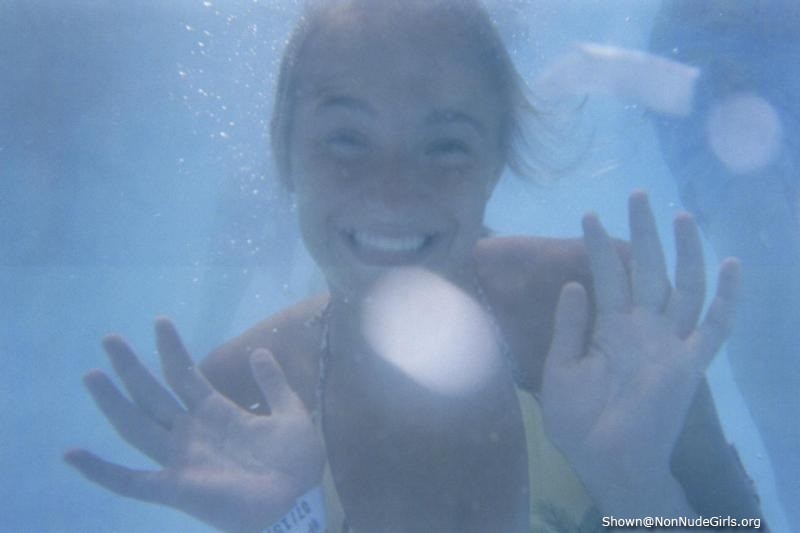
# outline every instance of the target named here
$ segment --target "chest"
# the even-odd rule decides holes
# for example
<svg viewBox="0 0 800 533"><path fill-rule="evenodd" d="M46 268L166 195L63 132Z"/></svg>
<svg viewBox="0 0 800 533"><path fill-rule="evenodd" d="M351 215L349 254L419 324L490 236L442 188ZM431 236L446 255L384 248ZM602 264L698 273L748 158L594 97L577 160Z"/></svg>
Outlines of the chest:
<svg viewBox="0 0 800 533"><path fill-rule="evenodd" d="M339 498L349 521L356 531L426 530L431 531L516 531L514 521L527 515L528 485L526 441L521 412L510 373L503 373L479 391L467 396L449 397L431 393L379 360L359 363L368 367L353 368L345 364L330 365L325 386L323 429L331 471Z"/></svg>

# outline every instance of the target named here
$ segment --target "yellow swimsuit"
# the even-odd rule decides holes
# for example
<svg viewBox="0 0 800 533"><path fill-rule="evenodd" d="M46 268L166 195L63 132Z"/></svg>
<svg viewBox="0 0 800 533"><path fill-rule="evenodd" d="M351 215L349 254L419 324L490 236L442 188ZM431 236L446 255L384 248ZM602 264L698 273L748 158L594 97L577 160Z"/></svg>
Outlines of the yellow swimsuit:
<svg viewBox="0 0 800 533"><path fill-rule="evenodd" d="M537 533L587 533L601 530L600 518L583 486L566 460L547 438L544 432L540 408L536 400L527 392L517 389L517 394L521 409L527 442L529 478L531 484L530 521L530 531ZM326 466L323 483L329 533L355 533L352 528L347 528L343 510L339 500L329 467Z"/></svg>

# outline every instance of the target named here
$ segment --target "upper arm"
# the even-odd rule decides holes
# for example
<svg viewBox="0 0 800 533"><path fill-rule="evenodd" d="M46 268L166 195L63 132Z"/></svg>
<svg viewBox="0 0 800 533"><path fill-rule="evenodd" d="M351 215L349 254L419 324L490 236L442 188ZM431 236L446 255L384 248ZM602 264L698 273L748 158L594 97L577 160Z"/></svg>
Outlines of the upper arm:
<svg viewBox="0 0 800 533"><path fill-rule="evenodd" d="M671 466L673 473L684 489L688 502L697 513L706 516L729 516L739 518L761 517L760 503L753 482L747 475L736 451L725 439L708 384L704 380L698 389L673 453Z"/></svg>

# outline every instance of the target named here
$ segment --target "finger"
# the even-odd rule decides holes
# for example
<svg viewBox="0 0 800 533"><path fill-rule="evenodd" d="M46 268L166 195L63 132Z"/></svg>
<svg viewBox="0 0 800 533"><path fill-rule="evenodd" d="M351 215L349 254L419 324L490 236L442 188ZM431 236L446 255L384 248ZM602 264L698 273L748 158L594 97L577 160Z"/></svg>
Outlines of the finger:
<svg viewBox="0 0 800 533"><path fill-rule="evenodd" d="M153 503L165 503L160 485L158 481L159 477L157 472L138 471L130 469L108 462L85 450L70 450L64 454L64 460L75 468L85 477L91 481L119 495Z"/></svg>
<svg viewBox="0 0 800 533"><path fill-rule="evenodd" d="M302 406L302 402L289 385L281 367L270 352L265 349L257 349L250 357L251 368L256 381L273 414L294 412Z"/></svg>
<svg viewBox="0 0 800 533"><path fill-rule="evenodd" d="M701 314L705 297L706 286L705 281L706 276L702 245L698 228L691 216L687 214L682 214L675 218L675 235L677 255L675 283L675 289L665 312L675 325L676 334L681 338L686 338L694 329Z"/></svg>
<svg viewBox="0 0 800 533"><path fill-rule="evenodd" d="M567 365L576 361L583 355L588 324L588 300L585 289L578 283L572 282L567 284L562 288L556 310L553 337L547 359L547 365Z"/></svg>
<svg viewBox="0 0 800 533"><path fill-rule="evenodd" d="M630 308L631 297L628 276L620 257L610 238L595 214L589 214L583 218L584 239L594 280L594 291L598 313L608 313L627 312Z"/></svg>
<svg viewBox="0 0 800 533"><path fill-rule="evenodd" d="M123 439L149 457L162 464L166 463L167 457L165 444L169 437L168 431L143 414L137 407L121 394L117 388L102 371L93 371L85 376L84 382L98 407Z"/></svg>
<svg viewBox="0 0 800 533"><path fill-rule="evenodd" d="M175 418L184 412L181 406L171 394L160 384L139 360L127 344L118 335L107 336L103 341L103 345L115 370L132 399L144 412L152 417L159 423L168 429L172 427Z"/></svg>
<svg viewBox="0 0 800 533"><path fill-rule="evenodd" d="M163 371L167 382L175 393L183 402L188 409L193 409L214 393L214 389L196 368L191 358L183 345L173 324L167 318L158 318L155 324L158 351L161 357Z"/></svg>
<svg viewBox="0 0 800 533"><path fill-rule="evenodd" d="M639 191L631 195L629 202L629 219L631 239L632 265L632 283L633 301L640 306L659 312L663 310L668 300L671 289L667 273L665 260L655 221L646 193Z"/></svg>
<svg viewBox="0 0 800 533"><path fill-rule="evenodd" d="M708 365L727 338L731 330L741 277L739 261L728 257L721 265L716 295L710 306L702 323L692 335L690 340L695 356L699 358L702 364Z"/></svg>

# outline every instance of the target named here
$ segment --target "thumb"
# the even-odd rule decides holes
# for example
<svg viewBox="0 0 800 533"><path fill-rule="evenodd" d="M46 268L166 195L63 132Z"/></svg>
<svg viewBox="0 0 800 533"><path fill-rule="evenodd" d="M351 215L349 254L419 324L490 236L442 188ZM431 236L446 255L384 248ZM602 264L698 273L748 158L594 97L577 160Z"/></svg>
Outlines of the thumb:
<svg viewBox="0 0 800 533"><path fill-rule="evenodd" d="M563 286L556 309L553 337L545 364L562 366L576 361L583 355L584 341L588 325L588 303L586 291L583 286L576 282L570 282Z"/></svg>
<svg viewBox="0 0 800 533"><path fill-rule="evenodd" d="M288 383L282 369L270 351L261 348L254 351L250 357L250 365L256 382L268 404L272 414L285 413L296 410L301 404L300 400Z"/></svg>

